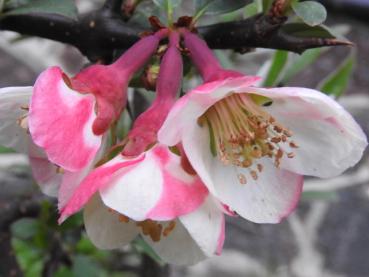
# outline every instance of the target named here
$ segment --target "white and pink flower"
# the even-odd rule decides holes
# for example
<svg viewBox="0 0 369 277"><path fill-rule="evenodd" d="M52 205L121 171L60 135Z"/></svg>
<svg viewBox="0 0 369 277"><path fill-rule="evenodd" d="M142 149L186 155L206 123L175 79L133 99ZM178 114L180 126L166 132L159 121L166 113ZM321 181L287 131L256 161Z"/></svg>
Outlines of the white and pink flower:
<svg viewBox="0 0 369 277"><path fill-rule="evenodd" d="M303 180L302 174L326 178L336 176L359 161L367 144L366 136L352 117L336 102L322 93L314 90L302 88L258 88L253 86L258 77L241 76L229 71L222 69L203 41L193 34L185 31L184 40L192 58L206 82L194 89L177 101L160 130L158 136L160 142L170 146L182 143L185 152L192 166L199 175L212 194L244 218L259 223L278 223L295 208L302 190Z"/></svg>
<svg viewBox="0 0 369 277"><path fill-rule="evenodd" d="M220 202L210 195L199 177L185 171L181 164L181 157L174 153L165 145L157 144L157 133L175 100L181 84L182 70L182 61L178 46L178 33L171 33L169 46L164 55L161 63L156 92L156 98L149 109L138 117L127 137L122 153L106 163L96 168L85 178L74 192L67 204L61 210L61 221L78 211L85 206L84 215L87 233L93 242L100 248L116 248L128 243L140 233L144 238L163 259L169 262L179 264L193 264L205 258L221 252L224 239L224 209Z"/></svg>

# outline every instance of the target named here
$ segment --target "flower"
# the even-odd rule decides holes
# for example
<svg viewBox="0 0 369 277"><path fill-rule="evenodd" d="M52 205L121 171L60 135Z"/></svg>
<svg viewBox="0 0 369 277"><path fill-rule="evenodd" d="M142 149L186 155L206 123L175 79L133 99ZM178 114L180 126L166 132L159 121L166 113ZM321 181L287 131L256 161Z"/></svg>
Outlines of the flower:
<svg viewBox="0 0 369 277"><path fill-rule="evenodd" d="M129 219L104 205L99 196L95 195L88 203L85 208L83 216L87 234L94 244L101 249L112 249L121 247L131 242L139 233L143 238L164 261L174 264L183 265L191 265L215 254L220 254L224 240L224 231L225 223L223 214L214 199L208 196L201 206L194 211L170 221L161 221L147 220L139 222Z"/></svg>
<svg viewBox="0 0 369 277"><path fill-rule="evenodd" d="M182 71L182 61L178 46L178 33L172 33L169 39L170 43L162 59L157 85L156 98L148 110L138 117L123 144L123 151L112 159L91 171L76 189L67 204L61 208L60 223L85 206L84 216L87 233L96 246L103 248L117 248L128 243L140 233L162 258L168 262L180 264L192 264L221 251L224 239L224 208L219 202L209 194L207 189L197 175L186 172L182 166L181 157L175 154L166 146L157 143L157 133L174 102L180 86Z"/></svg>
<svg viewBox="0 0 369 277"><path fill-rule="evenodd" d="M131 77L150 57L156 49L160 40L160 36L155 34L142 39L127 51L114 63L108 66L98 65L93 65L85 69L70 79L57 67L52 67L46 70L40 75L35 83L29 109L28 121L30 133L35 144L44 149L50 161L68 171L73 172L82 170L92 163L102 144L103 136L112 122L118 119L126 103L127 98L126 93L127 87Z"/></svg>
<svg viewBox="0 0 369 277"><path fill-rule="evenodd" d="M205 82L178 100L170 112L158 134L159 142L170 146L181 143L190 163L213 195L243 217L256 223L276 223L289 214L295 207L300 196L303 183L302 174L326 178L336 176L359 161L367 144L365 134L351 116L334 100L318 91L302 88L259 88L252 86L259 78L243 76L222 69L213 56L209 54L206 44L195 35L186 32L185 45L189 50L192 58L202 74Z"/></svg>

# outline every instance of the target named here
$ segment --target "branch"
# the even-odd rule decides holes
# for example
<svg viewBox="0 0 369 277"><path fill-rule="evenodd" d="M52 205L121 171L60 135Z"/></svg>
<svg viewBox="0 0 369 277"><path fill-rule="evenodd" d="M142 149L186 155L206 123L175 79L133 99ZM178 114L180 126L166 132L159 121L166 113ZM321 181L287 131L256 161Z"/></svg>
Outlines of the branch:
<svg viewBox="0 0 369 277"><path fill-rule="evenodd" d="M0 18L0 30L8 30L17 32L24 35L37 36L50 39L75 46L90 60L94 62L99 61L107 63L112 62L114 50L123 50L127 49L140 38L139 34L145 30L138 26L134 26L124 21L122 16L114 11L121 5L121 1L115 0L108 0L102 8L85 15L76 20L53 14L39 14L17 15ZM349 42L332 39L323 39L315 37L302 38L288 34L282 28L287 18L280 14L279 6L273 6L270 12L266 14L261 14L245 20L234 22L221 23L197 28L200 33L212 49L231 49L243 52L253 48L267 48L285 50L300 53L308 49L325 46L350 45Z"/></svg>
<svg viewBox="0 0 369 277"><path fill-rule="evenodd" d="M338 40L333 38L326 39L315 37L301 37L290 35L282 28L280 24L274 24L266 20L264 16L259 15L242 21L234 22L221 23L213 25L202 27L198 29L199 32L207 42L209 46L214 49L231 49L236 50L242 53L254 48L266 48L284 50L299 53L301 53L308 49L327 46L337 46L341 45L348 46L353 44L351 42Z"/></svg>

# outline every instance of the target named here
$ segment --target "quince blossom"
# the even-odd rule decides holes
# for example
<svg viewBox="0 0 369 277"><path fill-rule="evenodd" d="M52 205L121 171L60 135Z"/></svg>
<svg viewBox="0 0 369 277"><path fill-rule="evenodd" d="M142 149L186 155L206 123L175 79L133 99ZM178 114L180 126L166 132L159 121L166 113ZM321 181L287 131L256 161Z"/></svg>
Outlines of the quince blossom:
<svg viewBox="0 0 369 277"><path fill-rule="evenodd" d="M192 175L185 171L181 164L181 158L175 154L165 145L157 144L157 133L174 102L180 87L182 75L182 62L181 55L178 49L179 41L179 35L173 31L169 38L169 45L162 59L157 83L156 98L149 109L138 117L123 144L123 151L113 159L93 170L79 185L65 207L62 207L60 222L86 205L84 212L85 224L87 233L93 242L100 248L116 248L128 243L140 233L145 239L162 258L169 262L179 264L192 264L221 251L224 239L224 208L219 202L209 194L207 189L197 175Z"/></svg>
<svg viewBox="0 0 369 277"><path fill-rule="evenodd" d="M138 69L143 66L157 48L160 39L160 35L152 35L142 39L122 55L115 63L106 66L100 65L93 65L85 69L70 79L57 67L53 67L46 70L39 76L34 86L28 118L29 129L33 140L36 144L45 150L50 161L70 172L76 172L88 166L94 159L102 143L102 136L109 128L111 123L118 119L126 103L127 97L126 89L131 78Z"/></svg>
<svg viewBox="0 0 369 277"><path fill-rule="evenodd" d="M302 190L303 175L308 175L326 178L336 176L359 161L367 144L366 136L351 116L335 101L322 93L311 89L286 87L278 88L257 88L252 85L260 78L245 76L236 72L222 69L205 42L192 33L184 31L184 42L194 63L202 75L205 83L192 90L176 102L158 134L159 142L170 146L181 143L190 163L212 194L242 217L257 223L278 223L295 208Z"/></svg>

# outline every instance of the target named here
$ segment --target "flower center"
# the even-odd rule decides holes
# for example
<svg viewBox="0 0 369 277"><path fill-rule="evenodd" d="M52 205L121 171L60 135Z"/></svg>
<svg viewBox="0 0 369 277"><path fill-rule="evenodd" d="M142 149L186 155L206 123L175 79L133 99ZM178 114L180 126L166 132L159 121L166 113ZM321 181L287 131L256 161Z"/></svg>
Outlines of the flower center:
<svg viewBox="0 0 369 277"><path fill-rule="evenodd" d="M176 221L159 222L148 219L147 220L135 222L136 226L142 230L142 234L146 236L149 236L153 242L157 242L161 240L162 236L165 237L169 236L170 234L174 229L176 225ZM123 223L127 223L130 222L130 218L124 215L117 212L110 208L108 208L108 211L117 214L119 222Z"/></svg>
<svg viewBox="0 0 369 277"><path fill-rule="evenodd" d="M259 105L257 103L256 99L268 99L264 97L256 95L243 93L244 94L233 94L216 103L207 110L199 119L199 124L208 126L210 137L210 146L212 154L218 157L221 162L225 165L232 165L249 169L249 173L253 180L258 180L258 173L262 173L263 165L257 161L265 156L272 159L275 166L279 168L282 157L286 154L288 158L293 158L295 153L283 149L290 149L299 147L291 140L292 132L280 124ZM247 179L245 175L241 173L237 175L240 183L247 184Z"/></svg>

